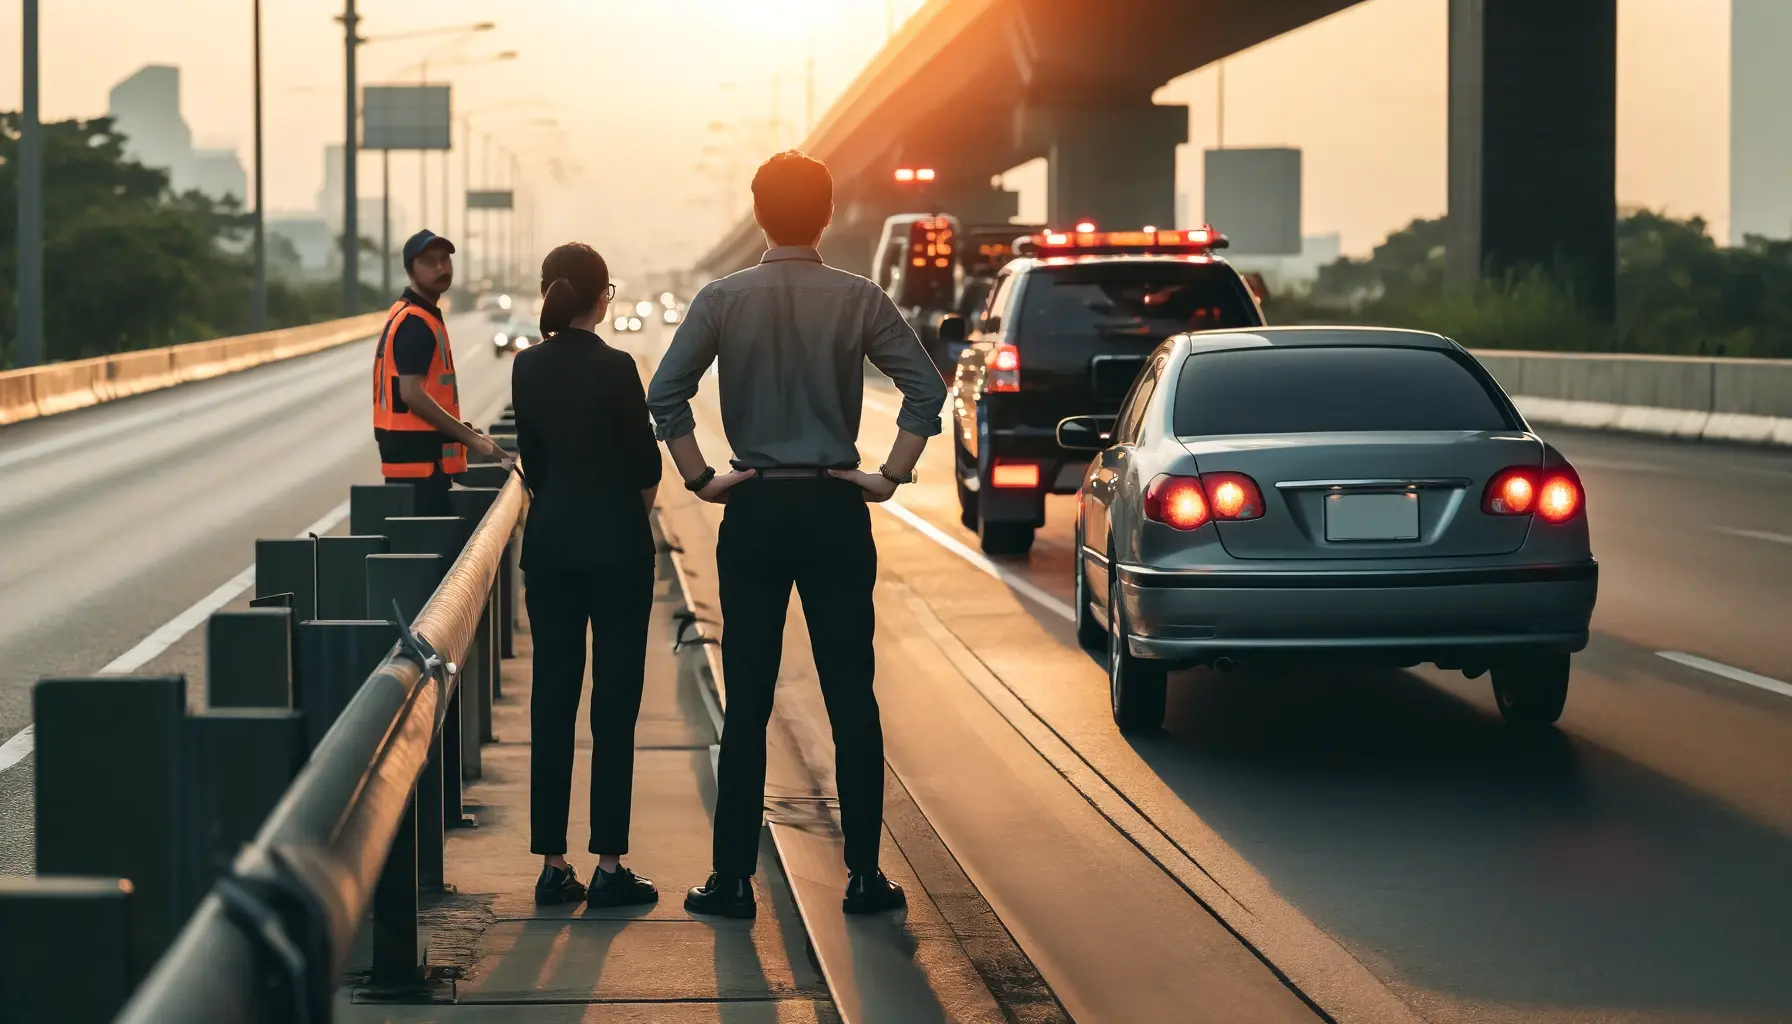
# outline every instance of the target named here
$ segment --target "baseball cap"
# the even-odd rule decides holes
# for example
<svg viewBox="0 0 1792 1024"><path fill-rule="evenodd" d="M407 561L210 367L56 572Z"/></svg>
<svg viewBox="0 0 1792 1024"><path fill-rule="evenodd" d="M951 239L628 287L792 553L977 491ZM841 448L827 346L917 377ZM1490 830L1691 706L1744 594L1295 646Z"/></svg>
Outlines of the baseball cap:
<svg viewBox="0 0 1792 1024"><path fill-rule="evenodd" d="M408 270L415 258L432 245L439 243L447 248L450 254L456 252L455 247L451 241L427 229L416 232L406 241L402 249L404 267Z"/></svg>

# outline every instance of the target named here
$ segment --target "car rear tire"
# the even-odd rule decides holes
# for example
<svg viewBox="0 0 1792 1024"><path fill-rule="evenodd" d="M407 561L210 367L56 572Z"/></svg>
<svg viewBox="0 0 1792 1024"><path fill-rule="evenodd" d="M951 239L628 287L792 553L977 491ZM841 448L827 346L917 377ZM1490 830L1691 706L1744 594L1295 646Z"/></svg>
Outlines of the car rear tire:
<svg viewBox="0 0 1792 1024"><path fill-rule="evenodd" d="M1570 678L1570 655L1565 653L1540 653L1522 656L1494 666L1491 675L1496 701L1502 716L1509 725L1527 728L1545 727L1557 722L1563 712Z"/></svg>
<svg viewBox="0 0 1792 1024"><path fill-rule="evenodd" d="M1107 642L1111 708L1113 719L1123 734L1136 734L1154 732L1162 728L1166 701L1167 668L1161 663L1135 657L1128 650L1124 609L1121 603L1117 578L1110 574Z"/></svg>
<svg viewBox="0 0 1792 1024"><path fill-rule="evenodd" d="M988 555L1026 555L1034 542L1036 529L1032 524L1008 522L995 523L980 521L978 529L981 550Z"/></svg>
<svg viewBox="0 0 1792 1024"><path fill-rule="evenodd" d="M1106 650L1107 632L1094 620L1090 606L1081 529L1079 524L1075 540L1075 626L1078 643L1084 650L1093 652Z"/></svg>
<svg viewBox="0 0 1792 1024"><path fill-rule="evenodd" d="M978 531L980 522L978 493L965 486L965 476L968 469L972 473L976 472L975 462L969 460L959 440L955 437L954 442L955 468L954 481L961 513L961 523L967 530Z"/></svg>

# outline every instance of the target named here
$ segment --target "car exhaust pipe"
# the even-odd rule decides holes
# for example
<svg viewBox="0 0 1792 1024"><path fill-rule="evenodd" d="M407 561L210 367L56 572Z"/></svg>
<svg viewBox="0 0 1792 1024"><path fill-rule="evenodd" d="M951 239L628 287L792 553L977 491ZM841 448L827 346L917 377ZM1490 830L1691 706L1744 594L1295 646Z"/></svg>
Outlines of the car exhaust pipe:
<svg viewBox="0 0 1792 1024"><path fill-rule="evenodd" d="M1214 659L1212 666L1214 670L1223 674L1228 674L1240 667L1239 661L1229 656L1222 655Z"/></svg>

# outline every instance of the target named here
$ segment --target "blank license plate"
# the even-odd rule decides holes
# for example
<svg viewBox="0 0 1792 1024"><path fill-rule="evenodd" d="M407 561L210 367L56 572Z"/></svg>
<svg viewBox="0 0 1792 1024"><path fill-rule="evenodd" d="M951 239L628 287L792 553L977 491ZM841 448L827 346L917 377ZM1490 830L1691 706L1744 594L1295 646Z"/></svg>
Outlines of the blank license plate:
<svg viewBox="0 0 1792 1024"><path fill-rule="evenodd" d="M1331 541L1417 541L1419 534L1418 495L1409 493L1401 494L1327 495L1325 519L1326 540Z"/></svg>

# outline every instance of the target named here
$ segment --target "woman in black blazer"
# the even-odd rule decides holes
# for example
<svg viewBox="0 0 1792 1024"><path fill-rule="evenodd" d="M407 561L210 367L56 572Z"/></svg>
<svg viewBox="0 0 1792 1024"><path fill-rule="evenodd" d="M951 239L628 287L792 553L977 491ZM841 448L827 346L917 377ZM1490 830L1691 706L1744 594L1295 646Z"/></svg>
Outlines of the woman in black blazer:
<svg viewBox="0 0 1792 1024"><path fill-rule="evenodd" d="M535 892L537 904L586 901L595 907L651 903L658 898L653 884L619 864L628 847L635 726L641 700L656 554L648 518L662 470L639 374L631 355L609 346L594 333L614 295L606 263L590 246L574 243L553 249L542 264L542 343L515 356L512 386L519 452L532 497L523 539L522 562L534 648L531 785L532 850L545 859ZM584 681L587 627L592 636L590 728L593 738L589 850L600 857L588 888L565 859L576 718Z"/></svg>

